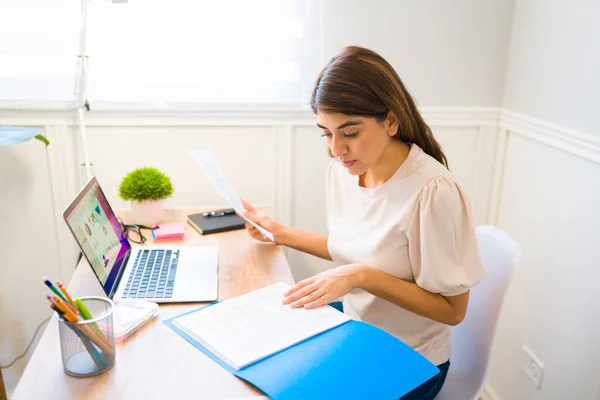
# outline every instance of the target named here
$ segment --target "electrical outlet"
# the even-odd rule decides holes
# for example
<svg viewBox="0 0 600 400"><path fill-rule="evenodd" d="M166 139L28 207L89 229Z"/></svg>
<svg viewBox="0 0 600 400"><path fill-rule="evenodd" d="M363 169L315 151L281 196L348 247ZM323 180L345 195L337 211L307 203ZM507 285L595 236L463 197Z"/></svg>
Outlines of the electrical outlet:
<svg viewBox="0 0 600 400"><path fill-rule="evenodd" d="M539 359L533 352L530 348L524 345L522 348L523 353L521 365L521 368L525 374L529 377L536 386L536 387L541 388L543 373L544 369L544 365Z"/></svg>

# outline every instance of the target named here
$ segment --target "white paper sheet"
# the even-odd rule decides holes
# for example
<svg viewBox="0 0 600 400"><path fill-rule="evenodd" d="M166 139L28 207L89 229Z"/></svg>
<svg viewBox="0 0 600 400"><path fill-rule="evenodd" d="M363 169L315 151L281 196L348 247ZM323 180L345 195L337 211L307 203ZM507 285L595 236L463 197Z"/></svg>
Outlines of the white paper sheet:
<svg viewBox="0 0 600 400"><path fill-rule="evenodd" d="M233 367L239 369L278 352L304 340L350 320L348 316L327 305L315 309L307 310L303 308L292 309L289 305L282 305L283 294L290 286L281 282L207 307L203 309L176 319L174 323L219 356Z"/></svg>
<svg viewBox="0 0 600 400"><path fill-rule="evenodd" d="M274 241L273 235L268 231L257 224L249 220L243 216L245 210L241 201L235 190L221 169L211 150L206 149L190 151L190 153L196 162L200 167L208 179L227 202L242 218L249 222L259 230L262 235Z"/></svg>

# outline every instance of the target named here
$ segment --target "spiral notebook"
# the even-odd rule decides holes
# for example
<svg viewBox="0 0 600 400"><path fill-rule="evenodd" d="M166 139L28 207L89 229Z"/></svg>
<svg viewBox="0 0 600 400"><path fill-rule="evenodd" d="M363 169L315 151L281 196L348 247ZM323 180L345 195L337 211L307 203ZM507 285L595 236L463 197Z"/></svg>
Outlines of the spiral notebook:
<svg viewBox="0 0 600 400"><path fill-rule="evenodd" d="M223 368L257 387L272 399L329 399L333 398L356 399L372 398L385 399L398 399L437 374L439 369L413 349L385 331L366 323L352 320L332 307L324 306L314 310L293 309L281 306L281 295L290 285L279 283L238 297L209 305L164 321L166 325L212 359Z"/></svg>

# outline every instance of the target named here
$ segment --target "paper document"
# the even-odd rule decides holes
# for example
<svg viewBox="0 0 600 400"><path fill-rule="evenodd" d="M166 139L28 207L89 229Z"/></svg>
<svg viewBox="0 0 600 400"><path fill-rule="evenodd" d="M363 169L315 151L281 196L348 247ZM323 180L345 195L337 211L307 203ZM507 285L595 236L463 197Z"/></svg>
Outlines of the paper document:
<svg viewBox="0 0 600 400"><path fill-rule="evenodd" d="M175 319L173 323L213 352L230 365L237 370L292 346L306 339L340 325L350 320L348 316L327 305L315 309L307 310L303 308L292 309L289 305L282 305L283 293L291 287L284 283L279 283L209 306Z"/></svg>
<svg viewBox="0 0 600 400"><path fill-rule="evenodd" d="M243 219L249 222L253 225L266 237L273 241L274 241L273 235L265 229L244 217L244 212L245 210L240 199L235 190L219 166L211 150L205 149L191 151L190 153L202 170L208 179L227 202Z"/></svg>

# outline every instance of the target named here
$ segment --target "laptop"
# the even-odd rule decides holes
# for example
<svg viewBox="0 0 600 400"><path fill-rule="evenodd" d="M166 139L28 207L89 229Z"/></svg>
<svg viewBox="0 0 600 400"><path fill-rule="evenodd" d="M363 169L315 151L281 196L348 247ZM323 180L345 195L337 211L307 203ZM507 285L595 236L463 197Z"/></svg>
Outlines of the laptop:
<svg viewBox="0 0 600 400"><path fill-rule="evenodd" d="M132 247L105 196L96 178L92 177L63 213L63 217L108 297L115 302L132 299L142 299L158 303L213 301L217 299L218 281L218 248L213 246L163 246L159 247L141 246Z"/></svg>

